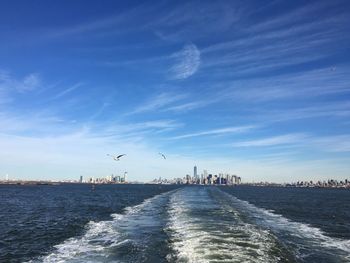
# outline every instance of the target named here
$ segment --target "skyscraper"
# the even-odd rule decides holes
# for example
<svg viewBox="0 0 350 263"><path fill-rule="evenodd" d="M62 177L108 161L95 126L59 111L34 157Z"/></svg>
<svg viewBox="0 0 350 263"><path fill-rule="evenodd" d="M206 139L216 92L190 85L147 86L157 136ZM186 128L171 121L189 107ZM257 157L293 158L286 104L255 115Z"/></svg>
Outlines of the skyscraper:
<svg viewBox="0 0 350 263"><path fill-rule="evenodd" d="M129 173L125 172L124 173L124 183L127 182L127 174Z"/></svg>
<svg viewBox="0 0 350 263"><path fill-rule="evenodd" d="M204 179L204 183L208 183L209 179L208 181L209 177L208 179L208 174L207 170L205 170L203 171Z"/></svg>
<svg viewBox="0 0 350 263"><path fill-rule="evenodd" d="M193 176L195 180L196 180L198 176L197 175L197 166L194 166L194 172Z"/></svg>

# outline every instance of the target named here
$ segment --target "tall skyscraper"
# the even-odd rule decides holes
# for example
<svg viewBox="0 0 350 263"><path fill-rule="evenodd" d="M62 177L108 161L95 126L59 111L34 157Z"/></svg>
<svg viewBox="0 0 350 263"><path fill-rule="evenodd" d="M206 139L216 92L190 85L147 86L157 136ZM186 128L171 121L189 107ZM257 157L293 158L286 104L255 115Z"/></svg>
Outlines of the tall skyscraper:
<svg viewBox="0 0 350 263"><path fill-rule="evenodd" d="M197 179L198 175L197 177L197 166L194 166L194 174L193 175L194 179Z"/></svg>
<svg viewBox="0 0 350 263"><path fill-rule="evenodd" d="M127 172L125 172L124 175L124 183L127 182Z"/></svg>

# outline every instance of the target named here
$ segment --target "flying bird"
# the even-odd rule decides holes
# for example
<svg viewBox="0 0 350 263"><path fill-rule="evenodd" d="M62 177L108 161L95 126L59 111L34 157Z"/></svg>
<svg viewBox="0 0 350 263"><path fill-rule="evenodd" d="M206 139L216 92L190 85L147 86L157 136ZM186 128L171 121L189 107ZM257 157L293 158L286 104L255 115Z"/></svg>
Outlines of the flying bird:
<svg viewBox="0 0 350 263"><path fill-rule="evenodd" d="M126 155L127 154L122 154L117 156L108 154L106 155L112 157L115 161L119 161L121 157Z"/></svg>
<svg viewBox="0 0 350 263"><path fill-rule="evenodd" d="M158 153L165 159L166 159L166 156L162 153Z"/></svg>

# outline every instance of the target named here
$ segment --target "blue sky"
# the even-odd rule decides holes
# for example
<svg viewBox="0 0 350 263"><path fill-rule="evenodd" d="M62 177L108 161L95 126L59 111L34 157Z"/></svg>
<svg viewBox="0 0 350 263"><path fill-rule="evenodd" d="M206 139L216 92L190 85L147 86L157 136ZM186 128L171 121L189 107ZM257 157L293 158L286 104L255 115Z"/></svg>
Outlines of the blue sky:
<svg viewBox="0 0 350 263"><path fill-rule="evenodd" d="M246 181L266 181L287 182L300 180L337 178L342 180L350 176L350 33L350 3L346 1L274 1L267 1L61 1L1 1L0 14L0 176L21 179L76 179L80 176L97 177L128 171L132 180L148 180L158 177L181 177L191 172L195 164L202 170L238 174ZM107 153L127 153L126 157L118 163L106 157ZM157 152L163 152L169 157L164 161Z"/></svg>

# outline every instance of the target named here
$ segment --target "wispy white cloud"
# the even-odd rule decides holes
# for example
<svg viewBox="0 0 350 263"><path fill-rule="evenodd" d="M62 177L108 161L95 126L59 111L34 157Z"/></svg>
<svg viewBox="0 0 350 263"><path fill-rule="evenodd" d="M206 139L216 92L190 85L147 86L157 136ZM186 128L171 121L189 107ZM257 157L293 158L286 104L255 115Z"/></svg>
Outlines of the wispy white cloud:
<svg viewBox="0 0 350 263"><path fill-rule="evenodd" d="M130 114L142 113L145 112L157 110L161 109L174 103L180 101L184 99L189 95L185 94L180 94L166 93L162 93L153 97L147 101L142 105L138 107L134 110L129 113Z"/></svg>
<svg viewBox="0 0 350 263"><path fill-rule="evenodd" d="M200 2L202 3L194 2L180 3L164 10L159 10L158 15L150 24L149 28L153 28L157 36L163 40L169 42L177 42L185 40L190 41L209 35L226 32L238 21L241 19L243 12L247 6L243 3L238 4L234 2L223 2Z"/></svg>
<svg viewBox="0 0 350 263"><path fill-rule="evenodd" d="M299 152L295 151L280 151L276 153L267 153L257 154L257 156L252 158L252 159L256 159L272 163L282 163L289 162L300 154Z"/></svg>
<svg viewBox="0 0 350 263"><path fill-rule="evenodd" d="M171 130L183 126L183 124L176 121L167 119L168 120L160 119L162 120L145 121L143 122L125 123L117 125L112 125L107 128L107 131L116 131L120 134L121 133L123 134L131 132L139 132L139 131L143 132L147 131L147 132L151 131L154 132L155 130L162 131L167 130Z"/></svg>
<svg viewBox="0 0 350 263"><path fill-rule="evenodd" d="M323 96L333 94L350 92L350 88L348 84L350 80L349 74L350 70L347 66L334 68L330 67L298 73L293 73L270 77L258 78L250 80L245 80L234 82L228 84L230 87L223 91L222 98L229 98L253 102L259 102L295 98L300 98L307 99L316 96Z"/></svg>
<svg viewBox="0 0 350 263"><path fill-rule="evenodd" d="M25 76L23 80L20 84L16 86L16 89L21 92L24 92L33 90L39 87L41 82L39 77L38 74L33 74L32 72L32 74Z"/></svg>
<svg viewBox="0 0 350 263"><path fill-rule="evenodd" d="M318 44L335 41L332 39L340 33L340 30L334 30L334 27L340 27L346 23L346 18L343 16L338 16L336 17L331 17L315 21L310 21L303 23L293 24L289 27L275 29L265 32L256 32L256 34L250 34L241 36L232 40L216 43L201 49L203 55L220 52L228 52L238 50L244 55L253 54L257 54L253 49L257 49L265 51L278 50L284 47L292 51L295 50L308 47L307 43L310 42L309 45L314 44ZM265 43L266 44L261 46L261 43ZM290 40L286 43L286 39Z"/></svg>
<svg viewBox="0 0 350 263"><path fill-rule="evenodd" d="M133 121L135 122L127 121L119 121L113 120L98 122L89 122L84 124L85 129L99 138L107 138L114 139L122 141L124 140L133 143L146 142L156 134L160 137L166 136L167 132L175 130L180 128L184 126L184 124L175 120L169 119L155 119L157 120Z"/></svg>
<svg viewBox="0 0 350 263"><path fill-rule="evenodd" d="M306 139L308 135L304 134L299 134L289 134L259 139L244 141L236 142L232 144L232 146L237 147L264 147L282 145L293 144L298 143Z"/></svg>
<svg viewBox="0 0 350 263"><path fill-rule="evenodd" d="M312 145L318 148L323 151L332 152L350 152L350 135L346 134L347 135L340 135L326 136L313 138L310 142Z"/></svg>
<svg viewBox="0 0 350 263"><path fill-rule="evenodd" d="M279 14L276 16L263 21L260 23L256 24L249 28L251 30L256 32L269 31L273 30L277 28L285 28L291 25L301 23L309 20L309 17L313 14L320 11L331 7L335 5L335 2L323 1L318 1L316 2L311 2L306 4L301 7L294 8L289 11L285 13Z"/></svg>
<svg viewBox="0 0 350 263"><path fill-rule="evenodd" d="M222 74L234 77L272 71L288 67L316 61L331 56L336 52L348 45L350 39L348 35L343 34L350 17L345 13L339 13L335 16L332 11L326 12L323 16L316 20L310 19L310 15L321 10L325 11L330 6L335 4L325 1L323 2L315 2L295 9L291 9L273 18L269 17L259 23L248 23L247 26L239 30L237 34L233 33L234 37L227 41L214 43L202 49L202 73L206 75L209 70L211 75ZM337 45L337 49L333 48Z"/></svg>
<svg viewBox="0 0 350 263"><path fill-rule="evenodd" d="M118 32L123 32L123 25L128 25L128 31L135 29L133 22L135 17L139 17L146 16L151 13L157 8L157 4L151 6L149 5L141 4L127 10L93 20L83 22L67 27L61 28L57 28L49 33L44 37L53 38L57 38L84 34L93 33L92 35L114 35ZM136 27L140 29L140 26Z"/></svg>
<svg viewBox="0 0 350 263"><path fill-rule="evenodd" d="M170 71L172 78L177 79L185 79L189 77L195 73L198 69L200 65L200 52L196 46L196 45L192 44L188 44L184 46L184 48L179 52L174 54L173 56L175 59L175 64L170 70Z"/></svg>
<svg viewBox="0 0 350 263"><path fill-rule="evenodd" d="M302 133L292 133L288 134L257 139L244 141L239 141L232 144L233 147L248 147L246 148L255 147L263 147L286 146L297 146L301 148L320 152L337 153L335 152L342 153L350 152L350 136L347 134L323 136L318 135L314 135ZM282 155L283 153L277 153Z"/></svg>
<svg viewBox="0 0 350 263"><path fill-rule="evenodd" d="M247 132L257 127L255 126L237 126L233 127L228 127L217 129L208 130L194 133L190 133L173 137L170 138L172 139L183 139L195 137L213 135L218 135L231 134Z"/></svg>
<svg viewBox="0 0 350 263"><path fill-rule="evenodd" d="M207 34L219 31L223 32L229 29L233 23L240 19L242 8L242 4L238 7L232 3L221 2L219 3L203 3L189 2L185 4L174 4L169 8L162 2L151 5L140 4L108 16L98 18L94 20L87 20L68 27L56 28L51 28L50 32L45 34L42 38L49 39L63 38L69 36L101 36L106 37L118 34L142 31L149 31L153 32L163 40L177 42L189 41L200 37ZM192 11L197 9L197 13Z"/></svg>
<svg viewBox="0 0 350 263"><path fill-rule="evenodd" d="M42 82L39 74L35 73L31 73L21 78L17 78L7 71L0 70L0 105L5 105L13 102L13 95L17 93L20 94L26 93L32 91L37 91L42 86Z"/></svg>
<svg viewBox="0 0 350 263"><path fill-rule="evenodd" d="M13 76L8 72L4 71L0 71L0 90L6 91L7 92L11 92L16 91L22 93L31 91L36 89L40 87L41 83L41 80L38 73L32 73L25 76L22 79L18 79Z"/></svg>
<svg viewBox="0 0 350 263"><path fill-rule="evenodd" d="M209 99L207 98L201 98L190 96L191 94L186 93L172 92L165 92L152 97L139 106L127 114L127 115L148 112L154 111L163 112L183 113L192 110L202 108L207 106L218 102L222 100L220 97L214 97Z"/></svg>
<svg viewBox="0 0 350 263"><path fill-rule="evenodd" d="M203 104L199 102L188 102L190 103L186 103L170 107L165 110L168 111L172 111L179 112L186 111L198 108L202 106Z"/></svg>
<svg viewBox="0 0 350 263"><path fill-rule="evenodd" d="M13 135L17 135L24 134L28 136L41 136L50 135L54 136L61 133L66 133L74 129L73 123L69 120L61 118L57 116L51 114L47 114L39 112L32 111L30 112L26 112L22 114L10 113L11 112L0 113L0 133L4 134Z"/></svg>
<svg viewBox="0 0 350 263"><path fill-rule="evenodd" d="M203 56L202 62L203 74L207 74L208 71L215 75L225 72L226 76L238 76L264 72L269 72L273 70L284 68L289 66L298 65L323 59L331 55L331 44L333 41L333 37L324 40L319 38L317 35L314 40L303 39L302 37L298 37L298 40L292 39L285 44L285 39L263 45L262 45L261 41L257 41L254 46L248 47L245 45L239 49L226 51L224 54L219 55L215 52L210 56ZM316 50L320 50L326 46L328 45L329 52L315 52ZM229 69L233 73L231 74L226 73Z"/></svg>
<svg viewBox="0 0 350 263"><path fill-rule="evenodd" d="M53 99L58 99L68 94L69 93L70 93L82 86L83 84L84 83L80 82L78 83L77 83L66 89L60 92L53 97Z"/></svg>
<svg viewBox="0 0 350 263"><path fill-rule="evenodd" d="M185 103L172 106L164 109L164 111L181 112L185 112L196 109L205 107L218 101L217 99L213 99L211 100L205 100L193 101Z"/></svg>
<svg viewBox="0 0 350 263"><path fill-rule="evenodd" d="M350 115L350 101L339 102L317 104L313 106L303 107L283 108L271 110L264 110L260 109L258 110L261 115L261 121L270 123L287 121L296 120L316 118L322 118L326 117L333 118L342 118L347 119Z"/></svg>

